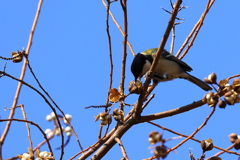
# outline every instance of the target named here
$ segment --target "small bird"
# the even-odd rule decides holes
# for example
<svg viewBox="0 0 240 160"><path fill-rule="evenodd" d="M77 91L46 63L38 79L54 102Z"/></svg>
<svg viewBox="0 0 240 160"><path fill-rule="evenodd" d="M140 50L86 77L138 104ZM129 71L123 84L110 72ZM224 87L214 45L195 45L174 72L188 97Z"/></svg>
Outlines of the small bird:
<svg viewBox="0 0 240 160"><path fill-rule="evenodd" d="M188 72L192 71L192 68L184 62L172 55L164 49L160 57L154 73L153 80L154 84L156 84L159 82L169 81L174 79L177 78L182 78L187 80L195 84L201 88L206 91L212 90L212 89L208 84L201 80L189 74ZM156 56L156 52L158 48L153 48L137 54L133 60L132 64L131 65L131 71L135 78L135 82L148 72L154 59Z"/></svg>

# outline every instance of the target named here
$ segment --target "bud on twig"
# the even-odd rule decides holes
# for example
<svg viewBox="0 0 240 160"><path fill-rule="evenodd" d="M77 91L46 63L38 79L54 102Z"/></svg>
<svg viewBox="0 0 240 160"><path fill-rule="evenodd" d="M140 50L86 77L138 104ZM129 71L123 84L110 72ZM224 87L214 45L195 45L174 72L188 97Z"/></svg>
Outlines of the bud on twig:
<svg viewBox="0 0 240 160"><path fill-rule="evenodd" d="M213 144L212 139L208 139L206 140L202 140L201 143L202 150L205 152L206 151L212 150L213 148Z"/></svg>

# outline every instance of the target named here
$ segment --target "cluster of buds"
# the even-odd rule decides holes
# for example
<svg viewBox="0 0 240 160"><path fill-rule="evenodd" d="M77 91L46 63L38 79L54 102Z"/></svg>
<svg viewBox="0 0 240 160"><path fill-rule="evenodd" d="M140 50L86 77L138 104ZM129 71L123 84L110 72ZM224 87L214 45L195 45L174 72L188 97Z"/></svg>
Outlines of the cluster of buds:
<svg viewBox="0 0 240 160"><path fill-rule="evenodd" d="M227 92L224 95L224 99L228 105L234 105L236 103L240 103L240 78L236 78L235 80L234 78L232 85L231 85L227 83L224 86L224 90Z"/></svg>
<svg viewBox="0 0 240 160"><path fill-rule="evenodd" d="M203 151L204 152L209 151L213 149L213 144L212 139L208 139L206 140L202 140L201 143L201 147Z"/></svg>
<svg viewBox="0 0 240 160"><path fill-rule="evenodd" d="M153 145L157 143L158 142L160 142L160 145L155 147L154 148L154 152L153 150L154 155L157 159L162 158L162 159L166 158L167 154L168 155L167 151L167 147L164 145L165 141L165 139L162 139L162 134L161 134L156 131L152 131L149 135L149 136L148 140L151 145Z"/></svg>
<svg viewBox="0 0 240 160"><path fill-rule="evenodd" d="M12 52L12 60L14 63L18 63L22 61L23 57L23 54L25 54L25 50L21 51L23 52L18 51L16 52Z"/></svg>
<svg viewBox="0 0 240 160"><path fill-rule="evenodd" d="M224 79L219 81L219 83L217 83L217 77L215 73L213 72L207 77L209 78L204 78L205 82L209 84L215 84L219 86L218 92L219 91L220 91L224 93L224 100L220 99L218 95L219 94L215 94L212 92L210 92L205 95L203 99L204 102L208 103L209 106L215 106L217 103L218 101L218 106L221 108L225 108L227 104L229 105L233 105L236 103L240 103L240 78L238 78L234 79L232 85L231 85L228 83L229 79Z"/></svg>
<svg viewBox="0 0 240 160"><path fill-rule="evenodd" d="M116 121L121 121L122 120L124 116L124 112L122 110L118 109L114 109L113 112L113 116Z"/></svg>
<svg viewBox="0 0 240 160"><path fill-rule="evenodd" d="M21 160L35 160L33 159L38 160L54 160L54 158L51 153L52 152L43 151L41 152L38 148L36 151L36 159L33 152L31 149L27 149L29 150L29 153L25 153L21 155L16 156Z"/></svg>
<svg viewBox="0 0 240 160"><path fill-rule="evenodd" d="M128 88L128 89L131 94L136 93L136 94L140 94L142 90L142 82L138 80L136 82L132 81L130 81Z"/></svg>
<svg viewBox="0 0 240 160"><path fill-rule="evenodd" d="M95 122L99 120L101 120L101 124L99 125L104 126L111 123L112 121L111 115L105 112L101 113L100 112L97 116L93 116L95 117Z"/></svg>
<svg viewBox="0 0 240 160"><path fill-rule="evenodd" d="M48 121L52 121L56 119L56 116L54 112L52 112L52 113L46 116L46 120ZM69 114L65 114L65 118L64 116L63 121L65 124L69 124L67 123L69 122L72 120L72 116ZM61 116L57 115L60 117L63 117Z"/></svg>
<svg viewBox="0 0 240 160"><path fill-rule="evenodd" d="M233 133L229 135L229 138L230 142L234 143L234 147L237 151L238 150L240 149L240 135L235 134L237 133Z"/></svg>
<svg viewBox="0 0 240 160"><path fill-rule="evenodd" d="M56 136L62 135L61 134L61 130L58 126L58 128L56 128L55 132L50 129L46 129L45 132L45 133L47 136L48 137L52 137L54 134L54 132ZM66 133L67 136L71 136L73 131L72 132L72 128L70 126L66 126L64 129L62 126L62 131Z"/></svg>
<svg viewBox="0 0 240 160"><path fill-rule="evenodd" d="M47 134L47 137L53 137L54 135L54 134L58 136L61 135L61 130L58 126L55 130L55 131L50 130L52 129L47 129L45 130L45 134ZM56 115L61 118L59 119L61 120L66 124L68 125L71 121L72 120L72 116L69 114L65 114L65 117L60 116L62 115ZM66 126L65 129L62 125L62 131L66 133L67 136L71 136L73 131L72 130L70 126ZM46 116L46 120L49 121L55 121L57 117L56 116L54 112L50 113L50 114Z"/></svg>

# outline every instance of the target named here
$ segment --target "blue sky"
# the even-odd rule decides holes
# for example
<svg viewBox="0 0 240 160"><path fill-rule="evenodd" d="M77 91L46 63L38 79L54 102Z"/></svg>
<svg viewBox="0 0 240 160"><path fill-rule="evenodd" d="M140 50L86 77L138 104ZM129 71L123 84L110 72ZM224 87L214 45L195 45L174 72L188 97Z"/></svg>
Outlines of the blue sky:
<svg viewBox="0 0 240 160"><path fill-rule="evenodd" d="M106 11L101 1L44 1L34 37L29 59L36 75L44 87L64 112L73 116L72 124L76 131L84 148L93 144L98 140L99 122L94 122L94 116L104 109L83 109L91 105L101 105L105 104L109 83L109 55L106 28ZM239 7L240 1L234 0L226 2L217 0L207 16L203 26L193 46L183 60L193 68L191 74L201 79L208 76L211 72L215 72L220 80L239 73L239 53L240 47L239 40L240 12ZM136 53L158 46L168 23L170 15L160 8L163 7L170 10L169 1L128 1L128 39ZM1 0L0 5L0 36L1 56L10 57L12 51L20 50L27 45L29 34L36 11L38 0L26 1L11 1ZM170 82L160 83L154 91L155 97L144 111L143 115L161 112L180 107L201 99L206 92L185 80L178 79ZM239 104L222 109L218 108L208 123L195 137L200 140L212 138L215 145L225 148L231 145L228 139L228 135L233 132L239 134ZM149 149L150 145L147 140L150 132L155 130L161 132L160 128L144 123L133 127L121 138L130 159L142 159L152 156ZM154 121L154 122L183 134L190 135L196 128L200 126L211 111L209 107L205 105L194 110L171 117ZM40 96L24 85L18 103L25 105L28 120L38 123L44 129L53 127L52 123L45 120L46 115L53 112ZM183 24L176 26L176 36L174 53L176 53L195 24L198 20L205 8L207 1L198 1L184 0L184 4L190 7L178 13L178 17L186 19ZM27 132L24 123L13 122L3 148L3 155L4 159L26 152L28 147ZM110 18L109 22L112 41L114 67L113 78L113 87L118 88L120 81L121 69L122 45L123 38L119 31ZM18 82L3 76L0 80L0 93L1 97L0 104L0 117L5 120L9 115L9 111L4 111L4 107L11 107ZM166 159L188 159L188 148L193 148L194 157L199 158L201 151L200 145L196 142L190 140L175 151L178 153L170 153ZM65 149L64 159L68 159L80 151L74 136ZM130 67L133 57L128 49L126 68L125 94L128 94L127 87L129 82L134 79L130 71ZM111 4L111 10L120 25L123 26L123 15L119 1ZM8 61L6 72L16 77L20 75L22 63L16 64ZM42 135L35 127L31 126L33 147L43 141ZM122 155L117 145L102 159L121 159ZM39 89L28 69L24 80ZM131 95L126 99L126 103L132 104L136 102L138 95ZM60 145L60 137L56 137L51 142L54 149ZM172 147L179 143L182 139L166 142L167 147ZM237 159L237 156L224 153L221 157L225 159ZM212 156L220 150L215 149L206 153L206 157ZM21 110L17 109L14 117L22 119ZM177 135L164 131L164 137L169 138ZM5 123L1 122L0 127L0 133L4 131ZM170 38L164 49L170 50ZM56 159L59 159L60 152L55 150ZM5 61L1 59L0 68L4 67ZM40 150L48 150L47 146L43 146ZM125 112L129 111L132 107L126 107ZM116 126L114 121L110 128ZM118 103L113 107L118 109Z"/></svg>

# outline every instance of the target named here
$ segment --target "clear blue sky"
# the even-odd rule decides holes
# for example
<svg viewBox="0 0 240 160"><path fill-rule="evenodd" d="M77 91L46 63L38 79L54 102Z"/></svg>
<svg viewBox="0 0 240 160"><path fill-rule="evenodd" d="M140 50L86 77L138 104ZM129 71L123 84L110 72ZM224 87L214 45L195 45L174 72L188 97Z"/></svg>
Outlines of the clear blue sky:
<svg viewBox="0 0 240 160"><path fill-rule="evenodd" d="M60 1L44 1L34 37L29 58L34 71L42 84L64 112L73 115L72 125L75 127L84 149L96 142L99 129L99 122L94 122L94 116L104 109L84 109L84 107L92 105L101 105L105 104L109 83L109 55L106 28L106 11L101 1ZM192 48L183 60L195 70L190 73L202 79L212 72L216 73L219 80L239 73L239 55L240 45L239 40L240 34L239 30L240 22L239 0L223 1L217 0L207 16L203 26ZM169 14L162 10L161 6L170 10L169 1L128 1L128 13L129 41L136 53L158 46L169 20ZM1 56L10 57L12 51L20 50L27 45L29 34L37 8L38 0L26 1L13 1L1 0L0 5L0 36ZM187 81L178 79L173 81L162 83L153 91L156 95L143 113L145 115L169 110L189 104L202 98L206 92ZM215 145L225 148L231 145L227 137L232 132L240 134L239 125L239 104L222 109L218 108L208 123L195 137L200 140L212 138ZM150 132L155 130L161 132L161 130L149 124L145 123L133 127L121 138L130 159L135 160L146 158L152 156L149 149L150 145L147 140ZM154 121L163 126L189 136L196 128L200 126L212 110L207 105L176 116ZM18 103L25 105L28 120L38 123L43 129L52 128L53 124L45 120L46 115L53 112L40 96L30 89L23 86ZM207 0L195 1L185 0L184 4L190 7L179 13L178 17L185 18L184 23L176 27L175 54L180 47L205 8ZM3 147L3 159L8 158L27 151L29 147L26 128L24 123L14 122ZM110 18L109 22L112 41L114 68L113 79L113 88L119 88L123 38L119 31ZM4 107L11 107L16 88L18 82L3 76L0 80L0 108L0 115L3 120L8 117L10 111L4 111ZM178 153L170 153L166 159L188 159L188 148L193 148L194 158L199 158L201 151L200 145L196 142L190 140L175 151ZM65 149L64 159L68 159L80 151L74 136ZM21 70L22 63L16 64L8 61L6 72L14 76L19 77ZM111 10L122 27L123 25L123 15L119 1L111 5ZM128 83L134 79L129 69L133 58L128 48L126 77L125 82L126 94ZM117 145L102 159L106 160L115 159L121 159L122 155ZM35 127L31 125L33 147L43 141L42 135ZM38 88L28 69L24 81ZM51 142L54 149L60 146L60 137L56 137ZM131 95L126 99L126 103L133 104L137 99L137 95ZM237 156L225 153L221 157L225 159L237 159ZM179 143L182 139L166 143L167 147L172 147ZM20 109L16 109L15 118L23 119ZM206 157L212 156L220 150L215 149L206 153ZM167 138L176 136L166 131L163 136ZM0 123L0 133L4 131L5 123ZM6 62L1 59L0 66L2 70ZM59 159L60 152L55 150L56 159ZM168 51L170 45L169 40L165 47ZM48 150L46 144L40 150ZM126 107L125 112L129 111L132 107ZM114 121L110 128L116 126ZM118 103L113 107L118 109Z"/></svg>

